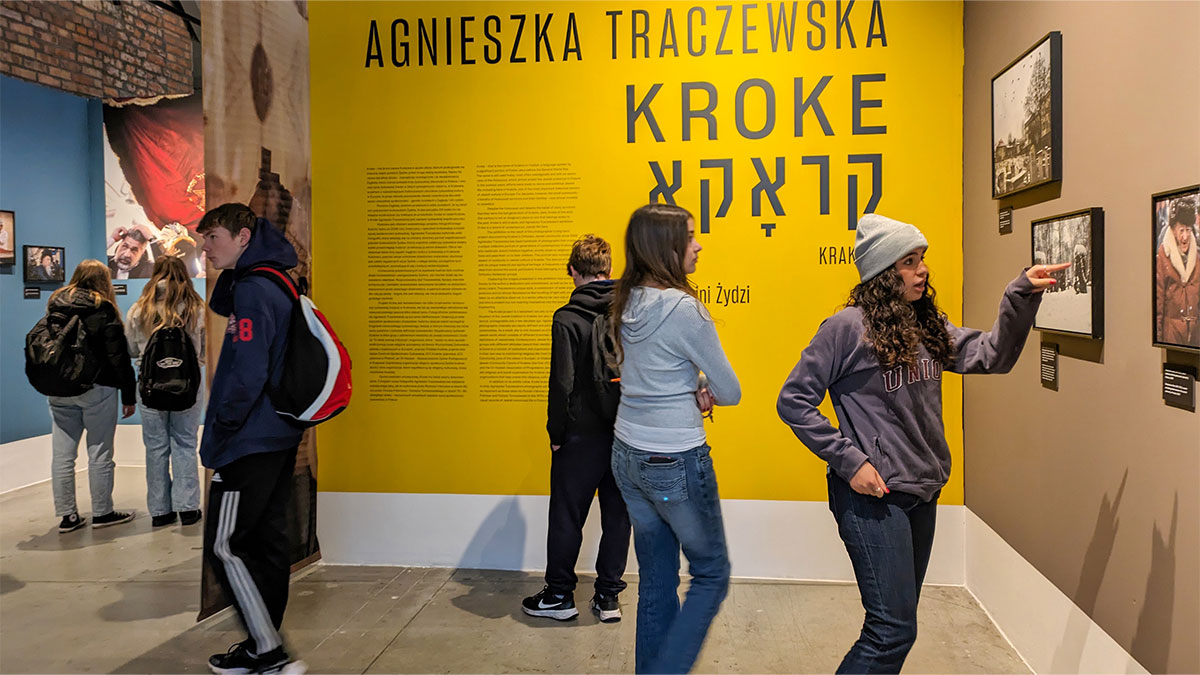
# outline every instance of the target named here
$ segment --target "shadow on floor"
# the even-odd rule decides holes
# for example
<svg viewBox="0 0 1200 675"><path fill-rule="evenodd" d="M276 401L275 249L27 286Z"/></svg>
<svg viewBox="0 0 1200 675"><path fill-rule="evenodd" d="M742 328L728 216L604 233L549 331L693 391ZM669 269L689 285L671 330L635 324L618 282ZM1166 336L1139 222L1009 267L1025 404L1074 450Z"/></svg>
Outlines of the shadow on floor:
<svg viewBox="0 0 1200 675"><path fill-rule="evenodd" d="M206 622L155 646L139 656L113 669L113 673L208 673L207 660L210 655L225 652L231 645L244 639L245 635L235 615L231 613L213 616Z"/></svg>
<svg viewBox="0 0 1200 675"><path fill-rule="evenodd" d="M518 570L523 566L526 534L527 527L516 497L510 497L497 505L482 523L465 550L459 564L460 568L477 568L487 550L491 568ZM513 615L511 603L497 601L496 576L481 570L464 570L464 574L454 580L468 588L468 592L451 600L456 607L485 618L496 619ZM512 573L504 573L506 579L512 580Z"/></svg>
<svg viewBox="0 0 1200 675"><path fill-rule="evenodd" d="M0 595L5 594L19 590L25 586L25 582L18 579L9 574L0 574Z"/></svg>
<svg viewBox="0 0 1200 675"><path fill-rule="evenodd" d="M126 622L162 618L179 614L198 614L200 606L199 585L196 581L172 583L163 579L175 579L183 572L188 572L193 579L198 578L200 573L200 557L199 552L195 557L172 566L156 570L149 570L127 581L115 585L122 593L121 599L100 608L97 615L106 622Z"/></svg>

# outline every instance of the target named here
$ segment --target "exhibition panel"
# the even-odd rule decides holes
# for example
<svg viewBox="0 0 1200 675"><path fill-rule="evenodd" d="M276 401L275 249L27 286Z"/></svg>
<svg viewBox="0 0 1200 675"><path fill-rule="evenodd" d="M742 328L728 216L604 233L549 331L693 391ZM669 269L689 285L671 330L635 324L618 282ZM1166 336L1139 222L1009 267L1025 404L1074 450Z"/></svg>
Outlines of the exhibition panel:
<svg viewBox="0 0 1200 675"><path fill-rule="evenodd" d="M311 5L313 202L315 269L327 281L316 292L355 358L361 399L322 430L321 477L321 489L342 492L545 494L550 455L544 430L551 315L572 290L564 267L572 240L589 231L614 242L614 274L621 273L623 228L634 208L653 200L677 203L695 214L702 262L694 278L699 296L717 320L727 353L743 384L744 401L707 424L724 498L825 501L824 467L779 422L773 405L780 384L823 317L841 305L854 282L853 227L862 212L882 211L921 225L932 241L929 255L942 305L956 322L961 308L961 6L956 3L863 3L838 7L828 3L692 4L559 3L368 3ZM951 376L945 384L945 424L956 463L961 459L960 379ZM955 474L942 496L943 504L962 504L961 480Z"/></svg>

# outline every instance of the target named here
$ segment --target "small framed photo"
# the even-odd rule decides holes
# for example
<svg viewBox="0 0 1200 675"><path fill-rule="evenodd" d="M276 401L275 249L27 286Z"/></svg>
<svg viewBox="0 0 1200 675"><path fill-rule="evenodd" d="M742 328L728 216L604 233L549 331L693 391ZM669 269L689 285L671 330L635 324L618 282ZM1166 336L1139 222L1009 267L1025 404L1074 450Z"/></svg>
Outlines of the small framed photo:
<svg viewBox="0 0 1200 675"><path fill-rule="evenodd" d="M1047 264L1070 263L1070 267L1055 274L1056 283L1044 291L1034 327L1039 330L1081 336L1093 339L1102 339L1104 319L1104 244L1103 209L1096 207L1034 221L1031 230L1033 264Z"/></svg>
<svg viewBox="0 0 1200 675"><path fill-rule="evenodd" d="M15 231L15 213L12 211L0 210L0 266L14 266L16 261L15 250L16 246Z"/></svg>
<svg viewBox="0 0 1200 675"><path fill-rule="evenodd" d="M997 199L1044 184L1062 180L1062 118L1061 33L1056 31L1050 33L992 78L992 162L993 198Z"/></svg>
<svg viewBox="0 0 1200 675"><path fill-rule="evenodd" d="M65 283L65 249L61 247L24 245L23 250L23 274L25 283Z"/></svg>
<svg viewBox="0 0 1200 675"><path fill-rule="evenodd" d="M1152 295L1153 317L1153 345L1163 347L1196 351L1200 351L1200 254L1197 250L1200 238L1200 184L1152 195L1152 254L1153 276Z"/></svg>

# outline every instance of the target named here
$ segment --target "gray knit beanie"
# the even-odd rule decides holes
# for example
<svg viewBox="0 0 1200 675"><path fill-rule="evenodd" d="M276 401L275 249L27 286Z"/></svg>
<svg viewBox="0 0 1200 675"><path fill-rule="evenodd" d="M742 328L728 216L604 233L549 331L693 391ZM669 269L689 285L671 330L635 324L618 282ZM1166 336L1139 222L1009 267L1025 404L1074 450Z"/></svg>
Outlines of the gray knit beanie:
<svg viewBox="0 0 1200 675"><path fill-rule="evenodd" d="M914 226L878 214L870 213L862 216L857 224L854 254L861 281L866 282L883 272L912 250L928 246L927 238Z"/></svg>

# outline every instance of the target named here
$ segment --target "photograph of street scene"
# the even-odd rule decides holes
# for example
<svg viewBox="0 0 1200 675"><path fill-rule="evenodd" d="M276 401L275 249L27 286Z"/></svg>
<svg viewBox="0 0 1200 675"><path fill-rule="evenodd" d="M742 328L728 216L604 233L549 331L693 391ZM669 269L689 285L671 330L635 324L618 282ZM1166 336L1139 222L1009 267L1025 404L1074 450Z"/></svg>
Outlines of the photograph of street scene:
<svg viewBox="0 0 1200 675"><path fill-rule="evenodd" d="M1096 338L1103 337L1097 307L1102 306L1102 284L1097 273L1101 268L1099 260L1093 260L1096 243L1092 235L1100 229L1093 227L1093 218L1101 218L1102 210L1089 210L1032 223L1033 264L1071 263L1070 267L1054 274L1057 283L1045 291L1035 322L1035 329L1081 334Z"/></svg>
<svg viewBox="0 0 1200 675"><path fill-rule="evenodd" d="M1059 47L1058 33L1053 33L992 80L993 198L999 198L1044 183L1060 179L1060 171L1055 158L1061 151L1057 147L1062 116L1055 103L1060 100L1054 89L1059 80L1057 76Z"/></svg>

